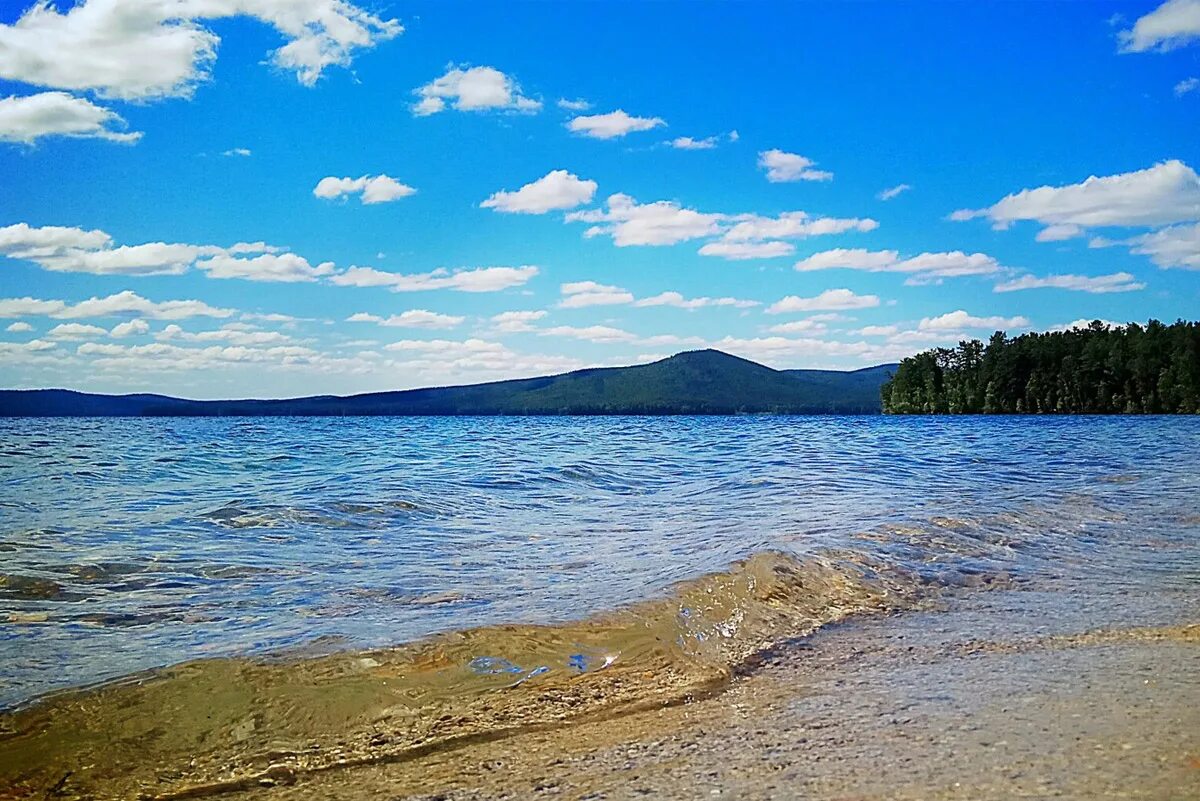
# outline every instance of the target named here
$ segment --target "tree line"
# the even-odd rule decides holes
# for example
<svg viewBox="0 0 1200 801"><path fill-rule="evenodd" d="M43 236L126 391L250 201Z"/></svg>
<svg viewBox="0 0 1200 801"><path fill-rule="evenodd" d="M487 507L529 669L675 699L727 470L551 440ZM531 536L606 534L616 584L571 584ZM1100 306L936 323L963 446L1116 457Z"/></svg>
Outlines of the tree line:
<svg viewBox="0 0 1200 801"><path fill-rule="evenodd" d="M891 414L1004 414L1017 413L1110 414L1200 413L1200 323L1179 321L1168 326L1154 319L1142 325L1109 326L1097 319L1085 328L1008 337L999 330L985 344L977 340L962 341L957 348L936 348L902 360L892 378L881 387L883 413Z"/></svg>

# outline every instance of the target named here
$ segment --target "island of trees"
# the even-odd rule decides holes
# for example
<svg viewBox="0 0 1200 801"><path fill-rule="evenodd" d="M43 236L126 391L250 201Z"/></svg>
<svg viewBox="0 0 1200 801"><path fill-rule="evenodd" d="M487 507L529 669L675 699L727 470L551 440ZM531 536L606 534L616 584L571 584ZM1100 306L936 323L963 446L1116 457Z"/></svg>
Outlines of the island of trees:
<svg viewBox="0 0 1200 801"><path fill-rule="evenodd" d="M1003 414L1018 413L1113 414L1200 413L1200 323L1179 321L1169 326L1153 319L1145 325L1110 326L1096 320L1086 328L1008 337L998 330L986 344L976 340L961 342L957 348L938 348L904 359L881 391L884 414Z"/></svg>

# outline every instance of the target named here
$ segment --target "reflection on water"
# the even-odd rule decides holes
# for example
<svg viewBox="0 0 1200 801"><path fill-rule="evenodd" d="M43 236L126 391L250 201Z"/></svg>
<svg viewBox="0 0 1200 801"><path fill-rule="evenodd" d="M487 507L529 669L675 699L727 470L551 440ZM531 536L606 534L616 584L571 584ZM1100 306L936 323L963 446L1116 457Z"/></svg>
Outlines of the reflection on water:
<svg viewBox="0 0 1200 801"><path fill-rule="evenodd" d="M0 705L21 704L42 693L173 664L83 693L63 692L0 719L0 784L19 775L40 793L71 769L70 791L112 795L283 779L292 771L400 755L509 727L679 700L719 685L766 644L852 613L899 607L938 588L1051 581L1194 588L1200 577L1200 420L1184 418L710 418L0 420L4 453L0 462Z"/></svg>

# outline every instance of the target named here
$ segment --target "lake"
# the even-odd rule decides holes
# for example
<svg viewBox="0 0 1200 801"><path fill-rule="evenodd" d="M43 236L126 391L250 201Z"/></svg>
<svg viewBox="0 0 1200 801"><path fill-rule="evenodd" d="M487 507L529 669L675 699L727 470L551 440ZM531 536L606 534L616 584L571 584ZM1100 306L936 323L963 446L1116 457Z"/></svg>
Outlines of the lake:
<svg viewBox="0 0 1200 801"><path fill-rule="evenodd" d="M203 657L273 654L308 655L397 644L436 632L507 623L558 623L663 595L677 582L729 568L737 560L761 552L836 559L859 555L942 585L1028 580L1195 583L1200 515L1200 419L1184 417L970 417L966 418L800 417L615 418L2 419L0 580L0 706L18 704L46 692Z"/></svg>

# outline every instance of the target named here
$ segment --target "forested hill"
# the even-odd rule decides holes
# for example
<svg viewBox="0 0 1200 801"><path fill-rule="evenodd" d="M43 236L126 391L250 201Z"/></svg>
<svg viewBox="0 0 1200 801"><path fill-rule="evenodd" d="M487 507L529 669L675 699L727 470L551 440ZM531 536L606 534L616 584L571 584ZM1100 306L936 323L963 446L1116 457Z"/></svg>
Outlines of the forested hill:
<svg viewBox="0 0 1200 801"><path fill-rule="evenodd" d="M291 399L194 401L158 395L100 395L58 390L0 390L0 416L207 416L236 415L321 416L354 415L502 415L619 414L728 414L751 413L804 414L877 414L880 410L880 387L896 365L885 365L848 372L813 370L778 370L714 350L685 352L654 363L627 367L585 369L560 375L473 385L339 396L318 396Z"/></svg>
<svg viewBox="0 0 1200 801"><path fill-rule="evenodd" d="M1053 413L1200 413L1200 323L1179 321L1171 325L1152 320L1146 325L1108 326L1097 320L1085 329L1025 334L1012 339L997 331L986 345L977 340L961 342L958 348L931 350L903 360L892 379L881 388L884 413L897 414Z"/></svg>

